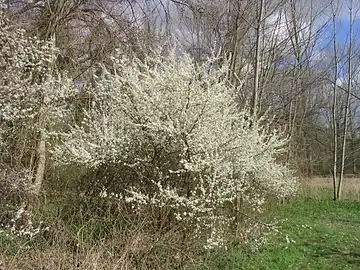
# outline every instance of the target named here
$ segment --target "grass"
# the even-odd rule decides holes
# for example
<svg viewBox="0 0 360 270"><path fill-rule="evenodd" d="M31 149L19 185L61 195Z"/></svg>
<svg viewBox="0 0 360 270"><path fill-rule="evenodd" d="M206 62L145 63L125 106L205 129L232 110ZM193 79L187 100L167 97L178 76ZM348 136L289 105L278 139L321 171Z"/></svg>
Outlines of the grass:
<svg viewBox="0 0 360 270"><path fill-rule="evenodd" d="M352 197L341 201L331 201L331 190L317 188L317 189L306 190L301 196L292 202L280 205L276 212L276 218L281 219L286 219L282 226L281 233L269 240L267 244L258 250L254 251L247 249L234 248L219 258L208 269L272 269L276 270L285 269L360 269L360 205L359 201Z"/></svg>
<svg viewBox="0 0 360 270"><path fill-rule="evenodd" d="M197 253L194 246L191 252L192 257L183 256L187 263L182 263L177 265L188 265L187 268L180 266L175 267L174 261L165 261L160 258L179 256L182 247L177 242L176 234L169 234L169 239L165 238L158 243L150 242L156 236L146 235L139 227L135 227L128 234L124 234L122 225L116 223L117 217L106 216L102 219L98 219L94 216L83 221L74 219L70 216L60 221L58 217L64 210L51 203L45 203L41 205L34 219L43 221L47 224L51 224L54 229L52 233L38 236L30 240L15 237L11 238L0 232L0 269L128 269L264 269L274 270L291 269L360 269L360 192L347 191L345 200L336 202L331 200L332 196L330 189L315 187L311 187L306 189L294 199L288 203L274 205L269 214L270 220L276 219L280 221L279 233L271 237L265 245L255 250L250 248L236 247L226 251L218 252L204 256L202 252ZM155 247L153 256L147 254L151 246ZM147 260L152 258L152 264Z"/></svg>

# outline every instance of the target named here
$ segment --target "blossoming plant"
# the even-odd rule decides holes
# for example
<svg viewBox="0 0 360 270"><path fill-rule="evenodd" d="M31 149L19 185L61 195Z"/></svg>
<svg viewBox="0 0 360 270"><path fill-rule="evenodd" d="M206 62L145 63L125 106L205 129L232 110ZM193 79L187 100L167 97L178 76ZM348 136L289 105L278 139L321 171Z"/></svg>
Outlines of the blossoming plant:
<svg viewBox="0 0 360 270"><path fill-rule="evenodd" d="M110 164L123 168L123 174L117 177L128 180L121 190L122 195L115 198L137 209L145 209L149 207L168 209L171 214L170 223L180 225L181 223L188 236L199 238L207 249L226 246L228 233L241 228L242 236L246 238L246 232L251 233L250 227L258 222L255 217L261 213L269 195L281 198L292 194L296 189L296 180L288 168L277 162L277 158L286 148L287 140L283 133L270 129L267 117L256 120L251 118L248 107L240 108L236 101L236 97L226 78L228 70L224 64L221 68L216 59L211 58L201 64L196 64L189 55L173 51L166 56L158 55L145 59L114 57L112 70L103 69L101 76L95 77L95 87L91 89L92 105L85 112L83 122L72 125L62 139L63 143L55 146L54 154L60 164L77 164L93 168ZM103 189L100 196L105 197L109 192ZM251 219L251 224L245 221Z"/></svg>
<svg viewBox="0 0 360 270"><path fill-rule="evenodd" d="M1 185L3 192L8 186L14 193L19 193L20 189L27 194L22 197L22 208L30 208L29 202L38 196L40 192L44 175L47 151L46 152L47 134L56 130L58 125L64 122L65 115L70 112L67 100L77 92L71 81L57 72L55 63L58 52L54 45L54 40L48 41L41 41L36 38L27 37L24 31L12 24L0 10L0 123L0 161L3 172L0 176ZM16 186L8 181L15 175L22 175L22 179L18 180ZM24 196L28 198L25 203Z"/></svg>

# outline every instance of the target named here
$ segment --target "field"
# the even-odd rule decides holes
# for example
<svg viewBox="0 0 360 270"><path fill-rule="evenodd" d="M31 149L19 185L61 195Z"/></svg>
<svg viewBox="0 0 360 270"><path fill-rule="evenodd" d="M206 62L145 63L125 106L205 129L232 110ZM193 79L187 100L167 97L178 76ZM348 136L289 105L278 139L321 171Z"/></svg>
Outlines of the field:
<svg viewBox="0 0 360 270"><path fill-rule="evenodd" d="M344 192L351 195L351 198L354 199L356 197L360 198L360 178L357 178L352 175L348 175L350 176L345 176L343 188ZM310 179L306 180L305 184L307 187L322 188L332 189L333 185L332 178L330 177L315 177Z"/></svg>
<svg viewBox="0 0 360 270"><path fill-rule="evenodd" d="M234 249L216 260L216 264L207 269L315 269L360 269L360 207L358 179L346 180L345 199L339 202L331 200L332 190L326 187L331 187L331 180L318 178L311 180L297 198L291 202L280 205L275 212L276 218L285 220L278 235L269 239L268 243L257 251L240 249Z"/></svg>

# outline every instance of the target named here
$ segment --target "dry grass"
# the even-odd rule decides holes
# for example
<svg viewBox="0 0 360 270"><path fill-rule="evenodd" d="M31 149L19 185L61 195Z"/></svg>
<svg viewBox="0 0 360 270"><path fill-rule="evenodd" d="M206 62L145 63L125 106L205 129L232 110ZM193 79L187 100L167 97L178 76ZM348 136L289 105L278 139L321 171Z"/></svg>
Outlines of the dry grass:
<svg viewBox="0 0 360 270"><path fill-rule="evenodd" d="M170 231L164 234L156 233L149 233L149 227L143 227L148 224L139 224L136 228L123 232L117 230L112 232L112 236L108 239L100 240L94 245L90 245L86 243L78 245L71 243L72 236L64 234L67 231L60 228L55 229L51 246L45 239L39 239L39 243L32 243L18 239L14 242L0 239L0 270L75 270L94 270L107 269L118 270L147 269L168 269L181 268L185 265L191 266L197 264L196 260L200 258L198 253L199 245L194 241L189 241L185 242L181 241L182 235L177 231ZM8 243L2 246L1 240Z"/></svg>
<svg viewBox="0 0 360 270"><path fill-rule="evenodd" d="M105 243L107 244L85 248L79 252L72 252L70 248L66 246L59 246L49 247L43 250L30 248L25 250L18 251L15 255L11 256L0 253L0 270L17 270L21 269L28 270L69 270L75 269L80 270L93 270L108 269L117 270L148 269L145 264L141 264L141 257L144 262L155 258L150 258L152 254L148 254L150 257L142 256L138 253L143 251L140 246L136 247L127 247L120 249L117 244ZM155 269L167 269L167 265L162 268L158 264ZM134 236L134 241L138 241L138 236ZM134 248L139 250L133 250Z"/></svg>
<svg viewBox="0 0 360 270"><path fill-rule="evenodd" d="M349 175L345 175L345 177L343 183L343 191L345 195L350 194L354 196L360 197L360 178L359 176ZM303 183L305 187L316 188L333 189L333 181L332 176L327 176L329 177L315 177L309 178L304 180Z"/></svg>
<svg viewBox="0 0 360 270"><path fill-rule="evenodd" d="M305 180L305 184L311 187L324 188L332 188L333 186L333 181L331 176L327 177L315 177ZM344 182L344 187L343 185L344 191L359 191L360 189L360 177L346 176L345 175Z"/></svg>
<svg viewBox="0 0 360 270"><path fill-rule="evenodd" d="M66 250L58 248L49 248L43 251L35 250L29 250L25 252L21 252L17 256L11 257L0 255L0 269L13 270L17 270L21 269L32 270L63 270L67 269L71 270L74 269L81 270L116 269L137 269L127 261L124 261L120 258L112 256L109 251L99 248L93 248L78 257L72 253Z"/></svg>

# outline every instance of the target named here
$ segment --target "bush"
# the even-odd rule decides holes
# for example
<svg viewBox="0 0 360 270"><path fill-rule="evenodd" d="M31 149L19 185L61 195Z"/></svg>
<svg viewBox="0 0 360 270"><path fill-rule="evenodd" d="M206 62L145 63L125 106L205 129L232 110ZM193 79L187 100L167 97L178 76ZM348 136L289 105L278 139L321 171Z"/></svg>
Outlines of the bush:
<svg viewBox="0 0 360 270"><path fill-rule="evenodd" d="M296 189L296 181L287 167L277 162L277 158L285 150L287 141L283 134L269 128L270 122L264 117L258 120L252 119L248 108L239 109L226 79L227 69L218 67L216 59L210 59L201 65L194 64L189 56L177 53L172 53L166 57L159 56L143 61L138 59L114 58L114 68L110 70L103 69L101 76L95 77L95 87L89 90L91 95L91 107L84 112L85 117L81 123L72 125L69 132L62 137L62 144L55 146L54 156L60 164L78 164L92 169L117 168L115 178L113 174L111 184L117 183L116 190L109 190L108 181L101 179L96 180L103 184L103 189L99 195L105 199L111 199L134 208L135 212L143 210L154 214L156 220L161 212L166 210L167 228L180 227L184 233L184 240L188 237L197 237L205 248L225 246L228 233L238 229L243 242L254 232L251 228L260 228L257 216L261 213L269 195L281 198L291 195Z"/></svg>
<svg viewBox="0 0 360 270"><path fill-rule="evenodd" d="M30 216L30 210L40 193L44 176L46 160L46 142L45 133L51 133L66 121L66 116L70 109L69 97L73 97L77 91L70 79L60 75L56 68L57 49L55 48L53 40L49 41L41 41L36 38L26 36L25 31L12 24L0 8L0 140L0 192L3 196L0 200L0 216L1 224L18 229L20 223L27 227L32 227Z"/></svg>

